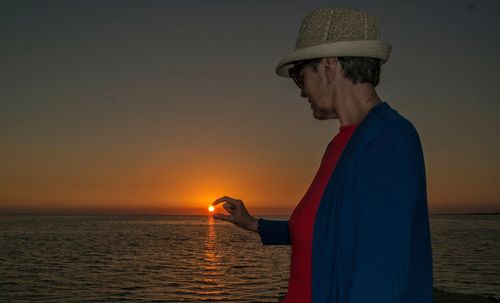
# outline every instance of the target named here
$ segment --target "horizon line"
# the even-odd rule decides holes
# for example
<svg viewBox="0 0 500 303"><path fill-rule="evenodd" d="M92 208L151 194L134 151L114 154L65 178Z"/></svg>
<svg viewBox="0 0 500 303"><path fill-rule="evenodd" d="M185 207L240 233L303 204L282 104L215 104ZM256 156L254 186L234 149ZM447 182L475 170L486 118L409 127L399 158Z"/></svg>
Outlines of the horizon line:
<svg viewBox="0 0 500 303"><path fill-rule="evenodd" d="M23 208L0 209L0 215L8 215L45 216L209 216L213 214L207 211L204 212L196 208L173 209L167 208L130 208L126 209L110 208L74 208L37 208L33 209ZM290 216L294 209L288 208L279 208L251 208L253 215L266 216ZM430 211L428 215L500 215L500 211L472 211L468 212L464 211Z"/></svg>

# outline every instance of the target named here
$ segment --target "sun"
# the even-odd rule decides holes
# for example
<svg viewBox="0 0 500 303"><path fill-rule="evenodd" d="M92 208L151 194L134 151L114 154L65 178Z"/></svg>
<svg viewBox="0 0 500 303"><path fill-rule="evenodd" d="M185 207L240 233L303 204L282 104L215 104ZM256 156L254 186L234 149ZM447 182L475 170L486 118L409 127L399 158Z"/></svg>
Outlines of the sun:
<svg viewBox="0 0 500 303"><path fill-rule="evenodd" d="M213 207L212 205L208 207L208 210L211 212L213 212L215 208L214 209L214 205Z"/></svg>

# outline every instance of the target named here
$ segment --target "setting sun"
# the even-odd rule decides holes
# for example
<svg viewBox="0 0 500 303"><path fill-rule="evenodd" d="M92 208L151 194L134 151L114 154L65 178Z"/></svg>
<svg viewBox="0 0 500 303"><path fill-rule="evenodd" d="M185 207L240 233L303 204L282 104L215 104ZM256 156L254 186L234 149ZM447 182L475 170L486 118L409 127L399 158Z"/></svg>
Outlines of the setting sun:
<svg viewBox="0 0 500 303"><path fill-rule="evenodd" d="M215 206L209 206L208 209L210 212L213 212L215 208L213 207Z"/></svg>

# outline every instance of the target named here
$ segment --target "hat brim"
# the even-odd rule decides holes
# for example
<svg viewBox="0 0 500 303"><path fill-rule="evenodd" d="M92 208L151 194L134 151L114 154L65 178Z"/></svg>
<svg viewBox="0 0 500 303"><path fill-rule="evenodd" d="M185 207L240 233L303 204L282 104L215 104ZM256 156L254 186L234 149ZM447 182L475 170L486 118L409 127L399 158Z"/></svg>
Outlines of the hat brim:
<svg viewBox="0 0 500 303"><path fill-rule="evenodd" d="M293 66L293 62L309 59L332 57L350 56L357 57L369 57L381 59L381 64L383 64L388 60L391 49L391 45L385 41L377 40L364 40L360 41L343 41L317 45L297 50L282 59L276 66L276 72L279 76L286 77L290 77L288 71Z"/></svg>

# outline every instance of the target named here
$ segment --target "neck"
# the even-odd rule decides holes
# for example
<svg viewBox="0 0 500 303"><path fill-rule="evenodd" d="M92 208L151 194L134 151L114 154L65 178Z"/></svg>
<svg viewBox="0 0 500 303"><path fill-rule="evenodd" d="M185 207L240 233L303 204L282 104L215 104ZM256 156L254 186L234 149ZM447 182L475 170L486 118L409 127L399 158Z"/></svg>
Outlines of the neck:
<svg viewBox="0 0 500 303"><path fill-rule="evenodd" d="M337 115L341 126L355 124L359 124L373 107L381 103L382 102L371 84L355 84L343 94L339 96L337 106Z"/></svg>

